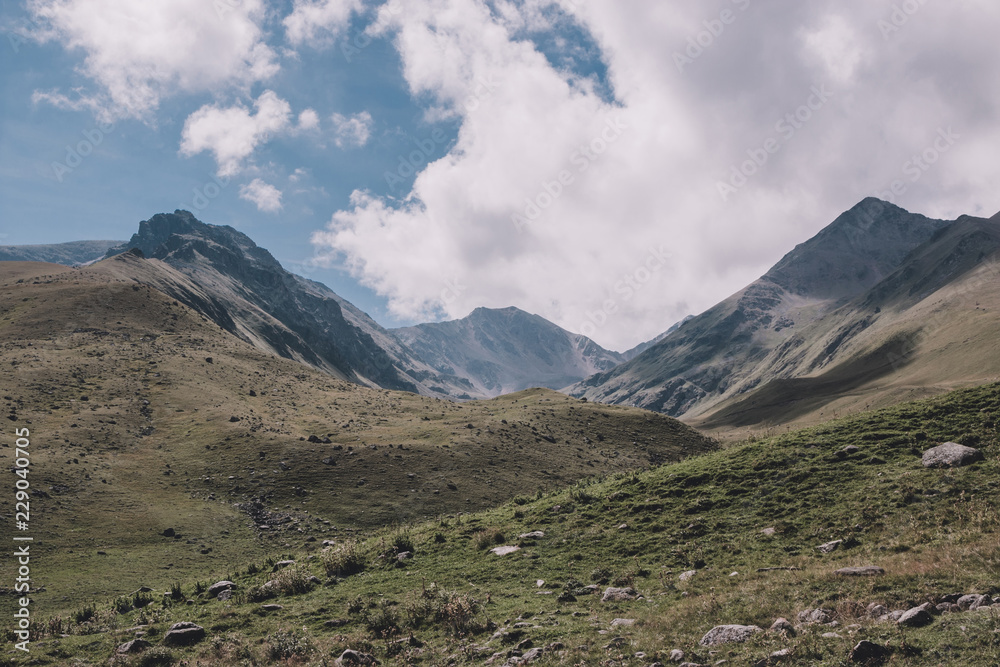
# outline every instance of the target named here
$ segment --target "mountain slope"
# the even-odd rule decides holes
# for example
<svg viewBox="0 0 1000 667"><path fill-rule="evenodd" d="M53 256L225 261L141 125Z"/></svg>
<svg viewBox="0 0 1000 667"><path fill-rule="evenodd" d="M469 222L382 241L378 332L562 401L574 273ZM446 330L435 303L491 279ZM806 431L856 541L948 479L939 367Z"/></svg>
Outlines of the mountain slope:
<svg viewBox="0 0 1000 667"><path fill-rule="evenodd" d="M586 481L555 493L520 499L494 509L381 530L316 554L302 548L273 553L268 560L249 558L225 571L204 569L197 580L181 580L177 600L159 594L143 609L132 608L134 598L98 601L94 620L39 625L47 630L35 648L33 664L65 664L68 656L94 664L105 663L120 644L133 638L139 621L151 623L144 636L152 644L143 658L229 666L272 663L321 664L350 650L372 655L383 665L505 665L526 658L539 665L648 665L652 664L737 665L904 665L915 667L1000 664L997 637L1000 485L1000 385L995 384L832 422L817 428L752 441L640 473ZM944 440L976 446L985 457L970 466L944 470L923 467L920 454ZM757 632L745 643L705 646L700 641L715 625L741 624L767 629L780 617L796 626ZM205 627L206 640L189 647L166 647L162 631L183 620ZM880 617L891 610L905 611L929 602L933 612L914 628ZM213 582L224 575L237 585L230 600L218 600L195 582ZM885 650L886 660L868 661L848 658L861 640ZM601 601L608 586L633 588L639 598ZM881 574L857 577L836 575L842 567L879 567ZM501 557L486 550L500 543L520 548ZM275 573L277 559L297 561L291 568ZM337 570L351 554L352 571Z"/></svg>
<svg viewBox="0 0 1000 667"><path fill-rule="evenodd" d="M582 478L617 471L631 471L715 449L713 442L671 418L631 409L583 403L552 391L536 390L489 401L460 404L349 383L266 352L232 335L173 294L195 301L206 295L191 278L164 262L125 253L82 269L40 264L0 262L0 382L8 427L30 429L33 551L46 566L32 572L38 607L53 611L99 596L130 593L142 585L165 586L204 570L221 571L292 544L318 550L321 539L345 540L357 530L490 507L516 495L563 487ZM0 561L0 575L8 582L12 560ZM13 505L9 505L4 520L13 521ZM169 287L169 295L148 285Z"/></svg>
<svg viewBox="0 0 1000 667"><path fill-rule="evenodd" d="M569 389L569 394L599 401L639 406L677 416L685 415L717 399L752 375L766 357L816 321L872 287L894 271L909 253L949 223L909 213L893 205L874 199L866 199L804 244L799 245L756 282L716 306L683 324L676 332L617 369L590 377Z"/></svg>
<svg viewBox="0 0 1000 667"><path fill-rule="evenodd" d="M710 428L768 423L815 422L836 411L848 411L881 406L966 385L994 381L1000 373L1000 216L990 220L962 217L913 251L897 270L862 295L812 324L771 352L742 382L734 385L718 404L706 403L688 415L692 422Z"/></svg>
<svg viewBox="0 0 1000 667"><path fill-rule="evenodd" d="M0 261L26 261L51 263L72 266L84 264L97 260L103 257L109 248L120 245L122 241L112 241L97 240L93 241L81 241L53 244L10 246L0 246Z"/></svg>
<svg viewBox="0 0 1000 667"><path fill-rule="evenodd" d="M624 361L622 355L604 349L585 336L571 333L536 315L529 314L516 308L496 309L478 308L464 319L391 330L393 334L417 355L441 373L467 378L480 393L490 397L534 387L562 388L597 372L611 369Z"/></svg>

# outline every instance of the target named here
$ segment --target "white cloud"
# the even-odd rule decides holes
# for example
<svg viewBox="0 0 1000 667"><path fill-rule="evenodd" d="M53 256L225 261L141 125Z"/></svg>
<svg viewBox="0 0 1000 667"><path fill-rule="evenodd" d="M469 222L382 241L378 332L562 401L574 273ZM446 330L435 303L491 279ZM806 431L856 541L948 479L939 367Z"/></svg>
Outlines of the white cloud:
<svg viewBox="0 0 1000 667"><path fill-rule="evenodd" d="M346 28L353 14L360 11L363 6L361 0L295 0L293 11L283 22L289 42L296 47L305 44L319 48L328 46L336 36Z"/></svg>
<svg viewBox="0 0 1000 667"><path fill-rule="evenodd" d="M369 112L365 111L349 117L344 116L338 113L330 117L334 124L335 142L339 148L354 147L362 147L366 145L370 137L373 120Z"/></svg>
<svg viewBox="0 0 1000 667"><path fill-rule="evenodd" d="M240 198L254 203L260 211L272 213L279 211L282 207L281 199L283 194L274 186L256 178L249 183L241 186L239 192Z"/></svg>
<svg viewBox="0 0 1000 667"><path fill-rule="evenodd" d="M300 167L295 169L293 173L289 176L289 180L293 183L297 183L298 182L309 175L309 171L302 167Z"/></svg>
<svg viewBox="0 0 1000 667"><path fill-rule="evenodd" d="M86 55L80 71L99 85L99 92L85 95L81 99L99 100L99 112L107 118L133 117L148 120L160 103L161 98L179 92L215 91L232 86L244 86L267 79L279 71L274 51L266 44L261 26L265 13L264 0L223 1L211 3L200 0L159 0L155 2L136 2L132 0L28 0L28 9L41 27L33 35L40 41L56 40L68 50L80 50ZM51 92L37 97L40 101L66 102L69 98Z"/></svg>
<svg viewBox="0 0 1000 667"><path fill-rule="evenodd" d="M419 170L411 191L402 200L359 191L314 239L318 247L388 299L392 313L404 318L461 317L477 306L520 306L620 350L653 336L686 314L699 312L762 274L780 256L866 196L886 190L912 156L930 146L939 127L952 126L963 138L896 201L902 206L940 216L1000 208L1000 194L987 184L1000 178L1000 164L988 158L977 138L1000 135L1000 90L993 84L1000 57L993 44L1000 10L982 1L974 14L943 3L928 3L887 39L878 27L893 11L878 3L844 0L835 18L813 4L724 3L734 16L681 73L674 61L720 12L705 5L632 0L625 11L620 0L575 0L483 3L477 0L411 0L383 29L394 36L410 93L426 104L428 119L452 118L461 122L457 140L447 155ZM574 75L554 66L523 36L557 3L593 38L606 66L613 102L582 85ZM773 138L779 148L724 202L717 188ZM601 145L601 134L619 115L627 128L612 142ZM537 218L518 229L511 218L537 211ZM652 272L646 262L667 252L672 256ZM583 159L582 145L602 148L601 156ZM561 34L543 34L538 43L550 43Z"/></svg>
<svg viewBox="0 0 1000 667"><path fill-rule="evenodd" d="M231 176L239 172L244 162L260 144L267 142L272 135L284 132L290 128L292 113L289 103L270 90L261 94L254 103L255 113L243 105L224 107L205 105L188 117L182 131L181 153L189 157L204 151L209 151L214 155L220 176Z"/></svg>
<svg viewBox="0 0 1000 667"><path fill-rule="evenodd" d="M310 108L303 111L299 114L298 121L298 131L311 131L317 129L319 126L319 117L315 110Z"/></svg>

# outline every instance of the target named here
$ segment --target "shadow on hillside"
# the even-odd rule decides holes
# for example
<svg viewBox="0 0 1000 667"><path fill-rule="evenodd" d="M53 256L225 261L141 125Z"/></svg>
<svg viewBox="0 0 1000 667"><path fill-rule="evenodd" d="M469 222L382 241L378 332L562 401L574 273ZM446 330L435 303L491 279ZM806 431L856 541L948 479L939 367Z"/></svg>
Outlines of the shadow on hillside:
<svg viewBox="0 0 1000 667"><path fill-rule="evenodd" d="M786 423L817 410L832 400L873 381L893 373L913 361L912 353L914 342L919 336L919 331L896 336L875 349L838 365L821 375L813 377L774 380L755 390L746 397L723 408L697 425L701 429L753 426Z"/></svg>

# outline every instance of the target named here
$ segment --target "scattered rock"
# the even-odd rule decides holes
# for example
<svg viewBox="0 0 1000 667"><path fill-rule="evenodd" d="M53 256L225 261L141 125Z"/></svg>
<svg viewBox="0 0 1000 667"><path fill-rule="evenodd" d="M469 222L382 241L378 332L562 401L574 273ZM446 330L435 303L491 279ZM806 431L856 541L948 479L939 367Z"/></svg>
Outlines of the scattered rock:
<svg viewBox="0 0 1000 667"><path fill-rule="evenodd" d="M925 451L922 457L923 466L931 468L950 468L966 466L984 459L983 455L979 450L952 442L947 442Z"/></svg>
<svg viewBox="0 0 1000 667"><path fill-rule="evenodd" d="M881 617L889 613L889 609L883 605L875 603L868 604L867 610L870 617L876 619Z"/></svg>
<svg viewBox="0 0 1000 667"><path fill-rule="evenodd" d="M637 595L636 590L630 587L622 588L609 587L604 592L601 601L604 602L609 602L628 601L636 599Z"/></svg>
<svg viewBox="0 0 1000 667"><path fill-rule="evenodd" d="M795 636L795 631L793 626L787 619L780 617L774 621L770 628L771 631L776 632L782 632L790 636Z"/></svg>
<svg viewBox="0 0 1000 667"><path fill-rule="evenodd" d="M164 530L163 530L161 534L162 536L171 538L175 536L175 530L172 528L168 528Z"/></svg>
<svg viewBox="0 0 1000 667"><path fill-rule="evenodd" d="M543 654L543 649L539 648L534 648L519 656L515 656L510 658L507 663L509 665L515 665L529 663L541 658Z"/></svg>
<svg viewBox="0 0 1000 667"><path fill-rule="evenodd" d="M678 576L680 582L688 581L698 574L696 570L691 570L682 573Z"/></svg>
<svg viewBox="0 0 1000 667"><path fill-rule="evenodd" d="M764 631L758 626L734 625L722 625L715 627L705 634L699 643L703 646L713 646L731 643L742 643L748 640L752 635Z"/></svg>
<svg viewBox="0 0 1000 667"><path fill-rule="evenodd" d="M797 616L799 622L805 624L822 624L829 623L832 619L828 611L821 609L813 609L799 612L798 617Z"/></svg>
<svg viewBox="0 0 1000 667"><path fill-rule="evenodd" d="M397 561L402 562L409 560L413 558L413 553L408 551L404 551L397 554Z"/></svg>
<svg viewBox="0 0 1000 667"><path fill-rule="evenodd" d="M538 539L544 537L545 533L542 531L533 531L523 534L519 535L519 539Z"/></svg>
<svg viewBox="0 0 1000 667"><path fill-rule="evenodd" d="M371 655L347 649L341 655L334 663L339 666L358 665L368 666L381 664Z"/></svg>
<svg viewBox="0 0 1000 667"><path fill-rule="evenodd" d="M142 639L136 639L120 645L117 649L117 653L122 655L139 653L151 647L150 643Z"/></svg>
<svg viewBox="0 0 1000 667"><path fill-rule="evenodd" d="M776 533L776 528L774 527L767 527L765 528L764 528L760 531L762 535L769 536L774 536Z"/></svg>
<svg viewBox="0 0 1000 667"><path fill-rule="evenodd" d="M792 655L791 649L783 649L772 653L766 658L764 658L754 663L754 667L770 667L774 665L777 665L790 659Z"/></svg>
<svg viewBox="0 0 1000 667"><path fill-rule="evenodd" d="M961 596L956 603L962 611L975 610L981 607L990 605L991 601L989 597L985 595L977 595L974 594Z"/></svg>
<svg viewBox="0 0 1000 667"><path fill-rule="evenodd" d="M208 597L216 597L224 591L231 590L237 586L234 582L226 580L222 580L210 586L207 591Z"/></svg>
<svg viewBox="0 0 1000 667"><path fill-rule="evenodd" d="M828 632L821 635L823 638L832 639L842 639L841 635L838 634L834 632Z"/></svg>
<svg viewBox="0 0 1000 667"><path fill-rule="evenodd" d="M884 575L885 571L883 568L875 566L864 566L860 567L849 567L836 570L835 574L839 576L877 576Z"/></svg>
<svg viewBox="0 0 1000 667"><path fill-rule="evenodd" d="M863 640L858 643L851 651L848 658L851 663L869 666L880 665L889 657L890 651L886 648L869 641Z"/></svg>
<svg viewBox="0 0 1000 667"><path fill-rule="evenodd" d="M628 627L632 626L636 623L635 619L616 618L611 622L610 627Z"/></svg>
<svg viewBox="0 0 1000 667"><path fill-rule="evenodd" d="M520 546L499 546L490 550L489 554L490 553L494 554L498 556L504 556L516 552L520 550Z"/></svg>
<svg viewBox="0 0 1000 667"><path fill-rule="evenodd" d="M671 662L675 662L679 663L684 661L685 657L684 651L677 649L673 649L669 654L668 658Z"/></svg>
<svg viewBox="0 0 1000 667"><path fill-rule="evenodd" d="M843 540L835 540L821 545L816 548L823 553L831 553L843 544Z"/></svg>
<svg viewBox="0 0 1000 667"><path fill-rule="evenodd" d="M172 625L168 631L164 636L164 643L168 645L183 646L187 646L195 644L203 640L206 635L204 628L192 622L180 622Z"/></svg>
<svg viewBox="0 0 1000 667"><path fill-rule="evenodd" d="M283 560L275 563L271 571L277 571L284 568L295 564L296 561L292 560Z"/></svg>
<svg viewBox="0 0 1000 667"><path fill-rule="evenodd" d="M233 595L232 590L228 589L219 593L216 600L223 601L227 601L231 599Z"/></svg>
<svg viewBox="0 0 1000 667"><path fill-rule="evenodd" d="M261 606L262 610L267 612L278 611L282 610L284 607L278 604L266 604Z"/></svg>

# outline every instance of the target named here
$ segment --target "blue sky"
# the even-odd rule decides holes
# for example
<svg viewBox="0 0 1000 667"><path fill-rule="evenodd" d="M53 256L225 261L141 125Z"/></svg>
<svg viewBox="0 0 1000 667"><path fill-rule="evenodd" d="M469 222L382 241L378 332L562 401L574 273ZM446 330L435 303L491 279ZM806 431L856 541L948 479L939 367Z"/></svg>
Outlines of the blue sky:
<svg viewBox="0 0 1000 667"><path fill-rule="evenodd" d="M986 0L965 3L828 1L782 6L758 0L671 2L652 0L299 0L266 3L261 0L5 0L0 11L0 232L2 245L127 237L150 215L185 207L207 223L232 225L272 252L287 268L325 283L388 326L463 316L477 306L524 308L615 349L629 348L729 295L863 198L874 194L931 216L991 215L1000 209L999 168L992 148L1000 137L1000 56L993 45L1000 9Z"/></svg>

